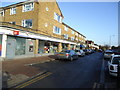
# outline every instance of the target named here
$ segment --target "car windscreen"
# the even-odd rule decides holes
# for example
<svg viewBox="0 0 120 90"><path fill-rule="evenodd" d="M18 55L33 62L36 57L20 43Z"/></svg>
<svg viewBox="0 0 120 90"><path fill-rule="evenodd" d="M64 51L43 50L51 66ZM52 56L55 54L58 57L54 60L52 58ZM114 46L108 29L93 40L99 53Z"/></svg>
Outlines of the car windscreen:
<svg viewBox="0 0 120 90"><path fill-rule="evenodd" d="M112 64L118 64L120 59L120 57L115 57L112 62Z"/></svg>

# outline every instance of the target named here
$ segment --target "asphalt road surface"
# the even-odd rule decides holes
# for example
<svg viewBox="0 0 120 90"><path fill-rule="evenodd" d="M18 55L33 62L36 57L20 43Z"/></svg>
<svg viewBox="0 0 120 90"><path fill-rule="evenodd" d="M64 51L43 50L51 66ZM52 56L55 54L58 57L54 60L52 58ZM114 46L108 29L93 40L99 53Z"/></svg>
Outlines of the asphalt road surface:
<svg viewBox="0 0 120 90"><path fill-rule="evenodd" d="M41 77L36 78L35 80L31 81L33 83L27 84L22 88L96 88L99 83L105 84L103 83L108 82L115 81L115 79L110 79L112 78L107 76L109 76L106 68L107 62L103 60L103 54L100 52L95 52L97 53L90 54L83 57L79 57L79 59L78 60L70 61L63 61L57 60L49 62L38 64L37 64L32 67L36 67L44 70L47 70L49 74L44 75Z"/></svg>

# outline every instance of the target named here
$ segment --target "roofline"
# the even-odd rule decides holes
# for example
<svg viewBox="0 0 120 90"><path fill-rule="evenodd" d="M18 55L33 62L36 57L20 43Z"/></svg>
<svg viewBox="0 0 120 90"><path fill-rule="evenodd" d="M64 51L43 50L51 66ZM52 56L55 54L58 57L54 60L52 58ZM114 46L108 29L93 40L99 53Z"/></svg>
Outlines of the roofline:
<svg viewBox="0 0 120 90"><path fill-rule="evenodd" d="M0 7L0 9L6 9L17 6L22 5L26 3L33 2L37 2L37 0L28 0L26 1L18 2L14 4L9 5L4 7Z"/></svg>
<svg viewBox="0 0 120 90"><path fill-rule="evenodd" d="M65 25L75 31L81 35L86 38L86 36L85 36L79 32L74 29L63 22L61 23L64 25Z"/></svg>
<svg viewBox="0 0 120 90"><path fill-rule="evenodd" d="M57 1L55 0L56 3L61 13L61 15L64 19L64 17L59 6Z"/></svg>

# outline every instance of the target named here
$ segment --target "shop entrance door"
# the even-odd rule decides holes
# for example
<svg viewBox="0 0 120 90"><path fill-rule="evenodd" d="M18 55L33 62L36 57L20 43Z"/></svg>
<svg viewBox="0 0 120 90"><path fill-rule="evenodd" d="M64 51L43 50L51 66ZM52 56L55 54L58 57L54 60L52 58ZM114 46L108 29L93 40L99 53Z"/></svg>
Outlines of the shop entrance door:
<svg viewBox="0 0 120 90"><path fill-rule="evenodd" d="M6 55L7 59L11 59L15 57L15 40L13 39L8 39L7 42L7 47L6 52L7 50Z"/></svg>

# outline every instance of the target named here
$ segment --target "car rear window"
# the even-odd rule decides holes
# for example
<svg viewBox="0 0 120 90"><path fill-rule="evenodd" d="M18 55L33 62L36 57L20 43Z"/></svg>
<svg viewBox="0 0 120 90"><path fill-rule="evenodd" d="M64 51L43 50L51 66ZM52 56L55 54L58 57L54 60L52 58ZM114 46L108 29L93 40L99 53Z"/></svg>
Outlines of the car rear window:
<svg viewBox="0 0 120 90"><path fill-rule="evenodd" d="M79 50L75 50L75 52L79 52Z"/></svg>
<svg viewBox="0 0 120 90"><path fill-rule="evenodd" d="M113 52L104 52L107 54L113 54Z"/></svg>
<svg viewBox="0 0 120 90"><path fill-rule="evenodd" d="M67 50L63 52L70 53L70 50Z"/></svg>
<svg viewBox="0 0 120 90"><path fill-rule="evenodd" d="M120 57L117 57L113 58L112 64L113 63L114 64L118 64L120 59Z"/></svg>

